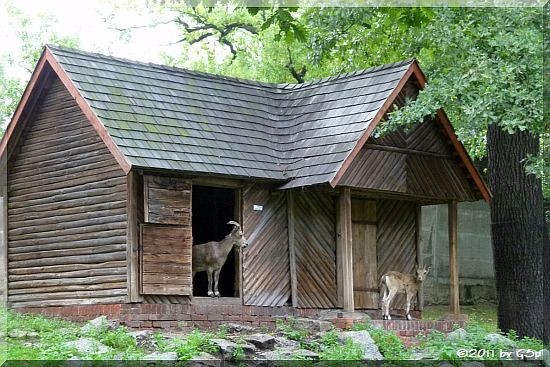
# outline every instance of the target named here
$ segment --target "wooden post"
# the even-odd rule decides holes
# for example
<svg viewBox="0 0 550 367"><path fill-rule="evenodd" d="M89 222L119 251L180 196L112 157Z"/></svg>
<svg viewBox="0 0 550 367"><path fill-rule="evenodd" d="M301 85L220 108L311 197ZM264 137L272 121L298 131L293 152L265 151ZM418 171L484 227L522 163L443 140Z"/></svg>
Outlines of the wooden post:
<svg viewBox="0 0 550 367"><path fill-rule="evenodd" d="M134 171L130 171L127 175L127 298L128 302L138 302L143 300L139 293L139 286L140 280L139 271L140 273L139 264L139 225L137 215L137 195L136 174Z"/></svg>
<svg viewBox="0 0 550 367"><path fill-rule="evenodd" d="M448 203L448 224L449 246L449 265L450 287L450 315L459 315L460 313L459 299L458 260L458 253L457 248L458 244L457 225L458 220L457 201L452 201Z"/></svg>
<svg viewBox="0 0 550 367"><path fill-rule="evenodd" d="M288 225L289 247L290 280L291 282L291 291L292 307L298 307L297 281L296 266L295 234L295 227L294 204L294 194L293 190L287 190L287 205Z"/></svg>
<svg viewBox="0 0 550 367"><path fill-rule="evenodd" d="M417 264L420 269L424 266L423 251L423 245L421 237L422 223L422 214L421 205L417 205L416 216L416 250ZM423 290L423 284L418 288L417 301L417 308L419 311L423 310L424 299Z"/></svg>
<svg viewBox="0 0 550 367"><path fill-rule="evenodd" d="M243 299L242 284L243 284L242 279L243 274L242 271L242 249L238 249L240 250L235 250L235 270L234 295L236 297ZM235 188L234 211L234 217L237 222L243 225L243 210L242 192L241 188Z"/></svg>
<svg viewBox="0 0 550 367"><path fill-rule="evenodd" d="M339 282L338 286L339 290L339 296L342 300L342 305L345 312L354 312L353 283L353 269L352 246L351 199L351 195L350 188L345 187L342 191L339 198L338 213L338 239L337 243L338 249L338 253L337 263L339 270Z"/></svg>

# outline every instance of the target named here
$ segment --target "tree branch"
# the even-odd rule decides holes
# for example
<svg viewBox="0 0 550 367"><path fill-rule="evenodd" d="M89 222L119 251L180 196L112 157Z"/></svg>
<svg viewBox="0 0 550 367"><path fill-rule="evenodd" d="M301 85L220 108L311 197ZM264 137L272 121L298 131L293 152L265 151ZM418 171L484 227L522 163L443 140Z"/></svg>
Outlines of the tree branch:
<svg viewBox="0 0 550 367"><path fill-rule="evenodd" d="M217 38L220 43L229 47L233 61L237 56L237 50L235 46L229 38L230 34L239 29L254 34L258 34L259 32L257 28L251 24L239 22L235 22L223 25L218 25L211 23L203 16L197 13L195 9L192 13L184 13L199 25L191 25L184 19L180 17L176 18L175 20L183 29L188 35L198 32L206 32L193 39L189 40L184 38L177 42L187 41L191 44L199 42L209 37L217 35Z"/></svg>
<svg viewBox="0 0 550 367"><path fill-rule="evenodd" d="M290 72L294 78L298 83L304 83L305 79L304 78L307 72L307 70L306 66L302 66L302 67L299 72L295 67L290 49L290 48L287 47L287 49L289 61L285 66Z"/></svg>

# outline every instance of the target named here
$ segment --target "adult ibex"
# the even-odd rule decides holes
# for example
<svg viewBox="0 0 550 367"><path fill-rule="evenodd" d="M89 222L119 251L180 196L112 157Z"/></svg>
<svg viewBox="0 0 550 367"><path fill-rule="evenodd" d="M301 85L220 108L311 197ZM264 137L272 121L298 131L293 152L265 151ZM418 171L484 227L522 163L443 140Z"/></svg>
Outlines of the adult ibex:
<svg viewBox="0 0 550 367"><path fill-rule="evenodd" d="M380 283L380 296L382 307L383 319L387 320L391 320L391 317L389 313L390 304L397 293L406 293L406 316L408 320L412 319L409 313L410 309L411 301L416 295L419 287L422 282L426 277L430 269L425 266L421 269L417 269L416 275L406 274L394 271L391 271L381 276Z"/></svg>
<svg viewBox="0 0 550 367"><path fill-rule="evenodd" d="M212 297L214 296L219 297L218 284L219 276L221 269L225 263L229 253L233 247L238 248L243 248L247 246L247 240L242 231L240 224L234 221L227 222L235 226L232 231L220 241L213 241L202 244L196 245L192 247L192 273L193 277L198 272L206 271L208 278L208 296ZM214 281L214 291L212 291L212 284Z"/></svg>

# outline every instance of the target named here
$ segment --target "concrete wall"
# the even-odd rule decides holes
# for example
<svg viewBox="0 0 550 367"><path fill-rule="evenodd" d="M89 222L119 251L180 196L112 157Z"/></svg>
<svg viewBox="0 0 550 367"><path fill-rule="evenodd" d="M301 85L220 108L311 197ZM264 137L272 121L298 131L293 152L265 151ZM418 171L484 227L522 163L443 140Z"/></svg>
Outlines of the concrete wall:
<svg viewBox="0 0 550 367"><path fill-rule="evenodd" d="M471 304L486 301L495 301L494 273L490 226L490 210L488 204L482 201L458 203L458 241L460 296L460 303L465 304ZM432 270L424 284L424 304L448 304L449 296L449 273L447 204L422 207L422 222L421 237L424 263L432 266Z"/></svg>

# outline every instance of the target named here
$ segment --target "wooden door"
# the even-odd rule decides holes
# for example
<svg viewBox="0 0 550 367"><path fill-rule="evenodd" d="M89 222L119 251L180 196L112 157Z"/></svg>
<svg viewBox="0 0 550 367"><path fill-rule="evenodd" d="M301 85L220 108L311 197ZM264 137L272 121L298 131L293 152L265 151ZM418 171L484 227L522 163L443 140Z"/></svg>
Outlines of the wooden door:
<svg viewBox="0 0 550 367"><path fill-rule="evenodd" d="M192 296L192 194L192 182L181 178L152 176L144 175L144 208L145 222L140 227L140 265L141 269L140 278L141 293L155 295L185 295Z"/></svg>
<svg viewBox="0 0 550 367"><path fill-rule="evenodd" d="M356 309L374 309L378 308L378 287L377 254L376 242L377 236L376 211L376 202L373 200L359 199L352 199L352 238L353 274L354 304Z"/></svg>

